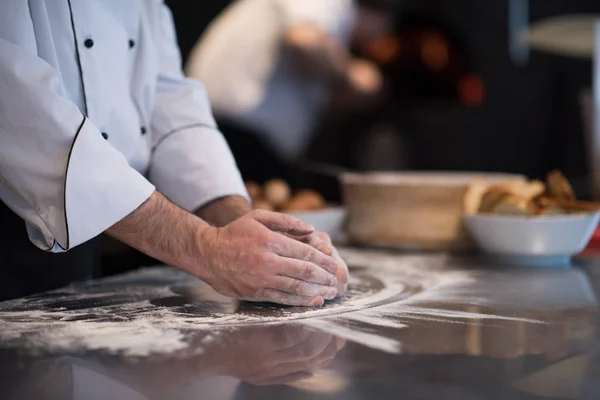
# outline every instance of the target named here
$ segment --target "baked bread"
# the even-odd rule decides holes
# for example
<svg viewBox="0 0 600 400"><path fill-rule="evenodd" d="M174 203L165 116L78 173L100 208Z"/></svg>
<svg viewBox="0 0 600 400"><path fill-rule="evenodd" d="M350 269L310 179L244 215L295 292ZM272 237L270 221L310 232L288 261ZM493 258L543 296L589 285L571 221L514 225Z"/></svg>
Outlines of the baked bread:
<svg viewBox="0 0 600 400"><path fill-rule="evenodd" d="M548 174L547 179L547 188L549 196L557 199L575 201L576 199L574 192L570 184L563 174L559 170L554 170Z"/></svg>
<svg viewBox="0 0 600 400"><path fill-rule="evenodd" d="M463 211L467 214L473 214L477 213L480 209L483 197L487 191L489 186L487 182L480 180L474 181L468 186L463 199Z"/></svg>
<svg viewBox="0 0 600 400"><path fill-rule="evenodd" d="M492 213L495 207L506 197L512 195L505 187L501 186L492 186L486 191L481 200L479 208L479 213Z"/></svg>
<svg viewBox="0 0 600 400"><path fill-rule="evenodd" d="M529 199L515 195L509 194L503 196L499 202L495 204L492 208L491 213L495 214L504 215L530 215L534 213L533 204Z"/></svg>

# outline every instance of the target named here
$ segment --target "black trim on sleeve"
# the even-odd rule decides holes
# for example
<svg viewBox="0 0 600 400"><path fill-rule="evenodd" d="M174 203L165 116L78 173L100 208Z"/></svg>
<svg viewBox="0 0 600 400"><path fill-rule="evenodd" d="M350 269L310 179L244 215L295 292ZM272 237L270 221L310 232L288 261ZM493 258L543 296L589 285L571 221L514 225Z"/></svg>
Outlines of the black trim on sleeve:
<svg viewBox="0 0 600 400"><path fill-rule="evenodd" d="M196 124L191 124L180 127L173 130L164 135L156 144L152 149L152 153L154 153L161 144L167 139L177 133L185 130L197 127L203 127L215 130L219 130L217 126L207 124L203 123L194 123Z"/></svg>
<svg viewBox="0 0 600 400"><path fill-rule="evenodd" d="M45 249L40 249L43 250L44 252L51 253L52 253L52 249L55 247L56 243L57 243L55 239L54 238L53 243L49 248ZM61 247L62 250L62 247L60 245L58 246Z"/></svg>
<svg viewBox="0 0 600 400"><path fill-rule="evenodd" d="M70 162L74 147L80 133L87 119L85 116L82 121L77 130L70 148L67 163L65 174L63 193L65 226L67 237L67 241L66 248L62 247L57 241L56 243L62 250L67 251L70 247L70 243L69 226L67 214L67 180L70 164Z"/></svg>
<svg viewBox="0 0 600 400"><path fill-rule="evenodd" d="M76 58L80 77L80 81L82 89L83 98L84 106L84 113L87 117L88 113L88 107L87 98L84 80L83 75L83 71L79 49L77 36L76 32L73 12L72 7L71 0L67 0L70 14L71 25L73 34L76 53Z"/></svg>

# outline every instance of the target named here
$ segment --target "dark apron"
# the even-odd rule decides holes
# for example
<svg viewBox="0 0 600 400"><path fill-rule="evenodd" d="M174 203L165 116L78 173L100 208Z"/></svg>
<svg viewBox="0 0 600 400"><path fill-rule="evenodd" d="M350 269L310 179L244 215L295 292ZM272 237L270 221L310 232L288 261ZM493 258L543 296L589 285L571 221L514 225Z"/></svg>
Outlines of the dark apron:
<svg viewBox="0 0 600 400"><path fill-rule="evenodd" d="M98 238L90 241L64 253L56 254L39 250L29 241L26 231L24 221L10 210L4 203L0 201L0 301L10 299L59 288L73 282L92 278L99 266L98 247Z"/></svg>

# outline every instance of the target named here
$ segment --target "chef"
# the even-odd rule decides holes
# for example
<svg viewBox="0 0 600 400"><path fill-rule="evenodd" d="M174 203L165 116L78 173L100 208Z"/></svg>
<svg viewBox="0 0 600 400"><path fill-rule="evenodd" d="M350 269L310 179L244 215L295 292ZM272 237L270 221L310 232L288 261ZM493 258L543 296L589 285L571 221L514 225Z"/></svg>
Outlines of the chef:
<svg viewBox="0 0 600 400"><path fill-rule="evenodd" d="M212 115L202 84L183 78L171 14L162 1L123 0L7 0L0 7L0 200L0 300L60 287L92 276L95 267L96 237L104 232L155 258L202 279L222 294L242 299L305 306L319 305L341 293L347 278L347 270L326 235L315 233L313 228L292 217L274 213L252 212L238 169Z"/></svg>
<svg viewBox="0 0 600 400"><path fill-rule="evenodd" d="M343 100L343 111L349 112L371 103L382 87L382 75L373 63L353 56L349 50L351 45L362 47L389 31L392 23L388 8L394 0L237 0L214 21L192 51L186 69L188 76L204 82L220 126L234 153L244 179L261 182L274 177L290 178L289 170L305 152L311 140L311 134L325 109L335 100ZM336 101L337 109L342 102Z"/></svg>

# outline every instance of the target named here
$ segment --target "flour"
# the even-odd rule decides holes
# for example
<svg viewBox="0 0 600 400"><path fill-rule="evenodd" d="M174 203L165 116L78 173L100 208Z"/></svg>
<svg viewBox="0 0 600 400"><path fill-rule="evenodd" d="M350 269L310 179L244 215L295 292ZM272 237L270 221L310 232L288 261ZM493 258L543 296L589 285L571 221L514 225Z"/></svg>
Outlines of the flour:
<svg viewBox="0 0 600 400"><path fill-rule="evenodd" d="M266 305L254 306L232 300L219 295L186 274L168 268L147 270L104 281L110 289L103 288L102 284L91 284L78 288L68 288L50 299L22 299L0 304L0 346L5 347L22 347L47 352L76 352L92 350L141 357L158 353L168 354L178 351L187 351L189 345L185 339L195 332L206 335L194 348L194 354L200 353L229 331L257 325L277 325L295 323L311 329L317 329L381 351L397 353L403 348L397 338L384 336L391 330L410 329L411 321L435 321L444 323L479 324L496 320L540 324L540 320L493 314L485 306L490 305L481 284L489 281L489 276L477 272L447 269L448 257L444 255L396 256L380 252L350 251L341 252L350 265L366 267L352 274L347 296L344 300L326 304L323 308L313 309L286 308ZM443 305L481 304L474 312L457 310ZM178 292L191 292L198 298L188 303ZM494 296L502 299L502 289L497 287Z"/></svg>
<svg viewBox="0 0 600 400"><path fill-rule="evenodd" d="M377 327L383 327L387 328L400 329L407 328L409 325L392 320L387 316L381 313L377 313L377 310L373 310L367 313L363 312L352 313L345 317L351 321L358 322Z"/></svg>
<svg viewBox="0 0 600 400"><path fill-rule="evenodd" d="M394 315L399 316L403 316L407 318L413 318L418 319L421 317L436 317L452 319L469 320L499 320L523 322L539 324L543 324L543 322L539 320L526 318L512 317L491 314L487 314L450 310L436 309L419 307L401 306L396 309L389 311Z"/></svg>
<svg viewBox="0 0 600 400"><path fill-rule="evenodd" d="M115 353L124 353L129 356L146 356L158 352L171 352L183 349L188 345L183 341L183 336L181 332L174 330L157 329L150 326L142 327L138 325L122 326L122 324L94 324L76 322L64 325L52 331L52 337L45 335L34 336L32 340L38 345L55 349L68 349L75 346L91 350L104 350Z"/></svg>
<svg viewBox="0 0 600 400"><path fill-rule="evenodd" d="M335 336L343 338L353 342L361 344L367 347L389 353L400 353L401 349L401 343L396 340L379 335L357 330L329 320L313 319L308 319L302 323L306 325Z"/></svg>

